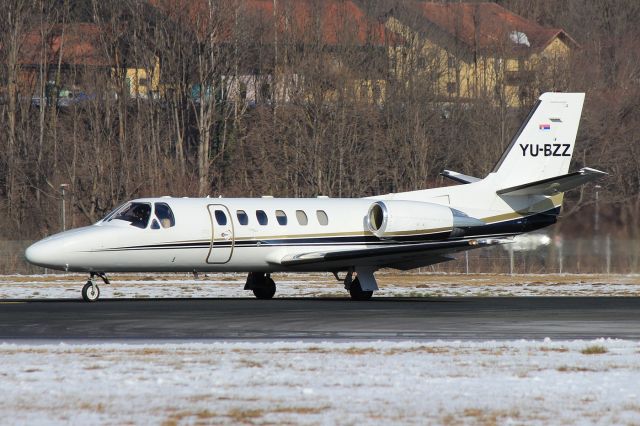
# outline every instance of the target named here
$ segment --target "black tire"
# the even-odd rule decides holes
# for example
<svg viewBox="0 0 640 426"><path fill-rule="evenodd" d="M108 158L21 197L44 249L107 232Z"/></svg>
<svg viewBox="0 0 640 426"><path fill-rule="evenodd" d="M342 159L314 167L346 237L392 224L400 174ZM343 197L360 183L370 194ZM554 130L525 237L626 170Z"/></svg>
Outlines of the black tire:
<svg viewBox="0 0 640 426"><path fill-rule="evenodd" d="M263 300L272 299L276 291L276 286L274 281L269 277L264 277L264 285L258 288L253 288L253 292L256 298Z"/></svg>
<svg viewBox="0 0 640 426"><path fill-rule="evenodd" d="M374 291L366 291L362 290L359 280L356 277L352 282L350 286L349 292L352 300L361 301L371 300Z"/></svg>
<svg viewBox="0 0 640 426"><path fill-rule="evenodd" d="M88 303L94 302L98 300L100 296L100 290L98 286L96 284L95 289L95 294L93 290L93 286L91 282L88 282L83 286L82 291L82 297L85 302L90 302Z"/></svg>

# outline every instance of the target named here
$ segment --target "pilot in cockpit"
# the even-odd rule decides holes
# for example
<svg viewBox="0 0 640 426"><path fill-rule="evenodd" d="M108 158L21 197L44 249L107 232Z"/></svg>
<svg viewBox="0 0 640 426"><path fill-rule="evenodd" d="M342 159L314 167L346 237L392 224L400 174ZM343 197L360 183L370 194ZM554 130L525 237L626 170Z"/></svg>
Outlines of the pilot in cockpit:
<svg viewBox="0 0 640 426"><path fill-rule="evenodd" d="M149 217L151 212L151 206L147 204L138 204L134 206L131 212L131 216L133 217L132 225L141 228L145 228L148 222Z"/></svg>

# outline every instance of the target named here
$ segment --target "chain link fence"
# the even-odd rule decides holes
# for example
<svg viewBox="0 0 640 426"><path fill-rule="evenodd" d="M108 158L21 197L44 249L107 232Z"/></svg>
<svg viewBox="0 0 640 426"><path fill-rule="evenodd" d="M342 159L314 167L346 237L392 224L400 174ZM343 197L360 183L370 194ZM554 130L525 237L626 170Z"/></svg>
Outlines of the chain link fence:
<svg viewBox="0 0 640 426"><path fill-rule="evenodd" d="M456 260L418 269L422 272L471 273L513 273L517 274L586 273L606 274L610 273L623 274L640 272L640 240L614 239L607 236L591 238L574 238L570 239L559 236L553 239L543 234L530 234L517 238L513 243L489 247L456 254ZM24 251L33 242L24 240L1 240L0 245L0 274L39 274L56 272L28 264L24 257Z"/></svg>
<svg viewBox="0 0 640 426"><path fill-rule="evenodd" d="M512 243L470 251L456 255L456 260L421 269L425 271L460 273L501 273L524 274L556 274L560 273L623 274L640 272L640 240L614 239L608 236L589 238L564 238L560 236L552 239L543 234L533 234L520 237L525 240L517 239Z"/></svg>

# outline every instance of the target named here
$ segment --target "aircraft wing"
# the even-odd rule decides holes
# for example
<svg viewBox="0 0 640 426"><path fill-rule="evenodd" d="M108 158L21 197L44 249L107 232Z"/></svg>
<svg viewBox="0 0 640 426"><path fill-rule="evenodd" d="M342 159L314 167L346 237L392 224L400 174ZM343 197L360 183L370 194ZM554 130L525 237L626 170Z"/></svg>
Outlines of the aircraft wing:
<svg viewBox="0 0 640 426"><path fill-rule="evenodd" d="M498 195L518 196L537 195L544 195L548 196L557 194L569 190L606 175L608 173L586 167L576 172L571 173L551 178L533 182L522 185L506 188L496 191Z"/></svg>
<svg viewBox="0 0 640 426"><path fill-rule="evenodd" d="M357 265L374 265L378 267L390 267L398 269L408 269L438 263L452 259L447 254L506 242L504 240L462 240L406 244L399 244L391 246L350 250L320 251L284 256L278 263L284 266L301 267L317 264L332 265L339 267Z"/></svg>

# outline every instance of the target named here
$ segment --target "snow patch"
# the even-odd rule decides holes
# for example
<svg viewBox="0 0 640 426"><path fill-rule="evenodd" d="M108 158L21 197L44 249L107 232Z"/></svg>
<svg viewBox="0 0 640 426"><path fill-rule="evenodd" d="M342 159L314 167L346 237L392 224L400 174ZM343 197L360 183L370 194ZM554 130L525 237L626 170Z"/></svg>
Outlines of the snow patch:
<svg viewBox="0 0 640 426"><path fill-rule="evenodd" d="M211 423L378 424L475 424L480 423L555 424L637 424L640 420L639 388L640 378L640 342L603 339L592 341L555 341L546 338L542 341L426 342L237 342L162 344L0 344L0 414L16 424L151 424L168 423L191 424ZM606 347L606 353L586 355L584 349L596 345Z"/></svg>

